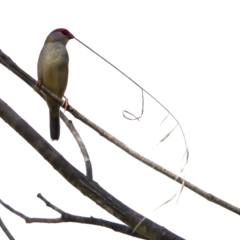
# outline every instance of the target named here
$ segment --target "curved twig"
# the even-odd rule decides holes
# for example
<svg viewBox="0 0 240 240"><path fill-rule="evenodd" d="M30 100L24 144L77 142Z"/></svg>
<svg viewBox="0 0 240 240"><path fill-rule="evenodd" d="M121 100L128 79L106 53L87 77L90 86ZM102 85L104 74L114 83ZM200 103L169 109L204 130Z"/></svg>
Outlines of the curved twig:
<svg viewBox="0 0 240 240"><path fill-rule="evenodd" d="M76 140L79 147L83 156L86 168L86 173L87 177L91 180L93 179L92 171L92 167L89 155L85 146L81 138L79 133L78 133L71 120L68 119L65 114L61 111L60 110L60 115L61 119L65 122L66 125L69 129L73 135L75 139Z"/></svg>

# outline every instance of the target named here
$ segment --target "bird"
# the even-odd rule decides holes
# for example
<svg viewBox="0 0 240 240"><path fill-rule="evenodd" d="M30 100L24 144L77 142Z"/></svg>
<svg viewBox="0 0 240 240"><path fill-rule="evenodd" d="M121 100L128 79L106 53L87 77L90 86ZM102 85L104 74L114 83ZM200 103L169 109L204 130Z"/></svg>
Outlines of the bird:
<svg viewBox="0 0 240 240"><path fill-rule="evenodd" d="M68 102L67 98L64 95L67 86L68 80L68 68L69 58L66 46L69 40L74 38L74 35L66 29L62 28L59 28L52 31L47 37L40 53L37 66L38 80L36 86L42 85L47 88L56 95L60 98L65 97L64 105L66 109ZM43 93L49 109L50 127L50 136L52 140L58 140L60 135L60 122L59 115L60 105L44 93Z"/></svg>

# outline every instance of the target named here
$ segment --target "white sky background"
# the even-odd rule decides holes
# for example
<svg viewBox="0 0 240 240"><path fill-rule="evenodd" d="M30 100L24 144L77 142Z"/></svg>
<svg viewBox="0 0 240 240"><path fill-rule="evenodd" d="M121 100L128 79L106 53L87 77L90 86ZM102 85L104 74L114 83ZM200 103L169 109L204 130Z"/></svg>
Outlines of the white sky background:
<svg viewBox="0 0 240 240"><path fill-rule="evenodd" d="M1 4L1 13L0 18L1 28L0 49L13 59L17 64L36 79L38 56L47 35L56 28L63 27L69 29L74 35L121 69L157 98L178 119L185 133L190 153L186 179L201 188L239 207L240 195L238 190L240 161L239 139L240 133L240 96L239 91L240 67L240 2L234 1L123 1L50 1L46 4L42 2L24 1L6 1ZM180 186L164 176L127 155L70 115L66 113L80 132L92 160L94 180L120 200L135 210L186 239L240 239L239 225L240 221L237 215L216 205L185 189L177 205L175 201L153 212L152 211L178 191ZM170 117L160 126L161 122L167 114L164 110L145 95L145 114L140 122L128 121L122 117L122 110L128 110L137 115L141 112L141 91L115 70L74 40L70 40L67 46L70 58L70 71L68 87L66 93L71 105L87 117L135 149L168 169L177 173L183 164L181 160L184 153L184 140L178 127L167 140L151 151L159 140L176 125ZM40 193L58 207L70 213L83 216L101 218L118 222L117 220L80 193L67 182L34 150L4 122L0 119L0 198L17 210L31 217L59 217L57 213L48 208L35 196ZM0 97L5 101L60 152L67 160L85 174L84 164L76 142L62 122L60 141L51 142L49 134L49 119L47 105L25 83L0 64ZM105 228L71 223L53 224L27 224L21 219L0 205L0 216L16 240L61 239L79 239L83 237L89 239L133 239ZM0 230L0 239L7 239L4 233Z"/></svg>

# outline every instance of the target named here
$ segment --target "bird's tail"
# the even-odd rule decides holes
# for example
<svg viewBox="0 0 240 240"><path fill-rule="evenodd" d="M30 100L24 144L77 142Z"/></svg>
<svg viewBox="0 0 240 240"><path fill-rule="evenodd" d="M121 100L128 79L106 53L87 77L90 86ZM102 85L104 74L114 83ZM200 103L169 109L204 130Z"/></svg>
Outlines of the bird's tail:
<svg viewBox="0 0 240 240"><path fill-rule="evenodd" d="M50 113L50 135L52 140L58 140L60 135L60 121L59 116L55 117L53 116L51 112Z"/></svg>

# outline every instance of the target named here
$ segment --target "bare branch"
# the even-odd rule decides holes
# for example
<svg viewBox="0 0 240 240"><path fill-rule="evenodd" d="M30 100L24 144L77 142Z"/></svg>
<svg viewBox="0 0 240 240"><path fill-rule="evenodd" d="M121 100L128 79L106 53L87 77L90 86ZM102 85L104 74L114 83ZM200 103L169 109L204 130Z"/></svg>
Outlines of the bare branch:
<svg viewBox="0 0 240 240"><path fill-rule="evenodd" d="M102 136L114 144L133 157L137 159L152 168L168 177L177 182L181 184L184 182L185 186L186 187L209 201L219 205L239 215L240 215L240 208L228 203L212 194L205 191L201 189L189 182L180 177L157 164L133 150L113 136L88 119L72 107L69 104L67 110L76 118L80 120L100 134ZM27 83L31 82L30 86L35 86L35 80L21 69L6 55L0 50L0 62L9 69L22 79ZM61 105L63 101L43 86L41 86L41 90L45 92L49 96ZM187 148L185 152L189 153ZM187 161L189 155L187 153Z"/></svg>
<svg viewBox="0 0 240 240"><path fill-rule="evenodd" d="M66 214L66 212L65 212L51 203L46 199L39 193L38 192L37 197L43 201L46 205L46 206L51 208L57 212L63 215L64 214Z"/></svg>
<svg viewBox="0 0 240 240"><path fill-rule="evenodd" d="M111 214L133 229L141 220L143 216L121 202L102 188L99 184L92 180L91 180L74 167L44 139L26 122L4 102L0 98L0 117L7 123L17 132L57 171L71 184L81 192ZM137 232L149 239L156 240L178 240L183 239L165 228L146 218L137 229Z"/></svg>
<svg viewBox="0 0 240 240"><path fill-rule="evenodd" d="M0 226L4 232L10 240L16 240L14 238L5 225L0 216ZM1 199L0 201L1 203Z"/></svg>
<svg viewBox="0 0 240 240"><path fill-rule="evenodd" d="M29 217L17 211L7 204L0 200L0 203L7 209L18 216L25 220L26 223L49 223L47 224L54 223L74 222L76 223L89 224L108 228L120 233L135 237L142 239L146 239L145 237L138 233L133 233L132 229L124 225L104 220L91 217L90 218L86 217L79 216L73 215L63 211L57 207L52 204L47 200L40 194L36 195L43 201L45 202L47 206L51 208L61 214L61 218L35 218ZM1 218L0 220L0 225L1 223Z"/></svg>

